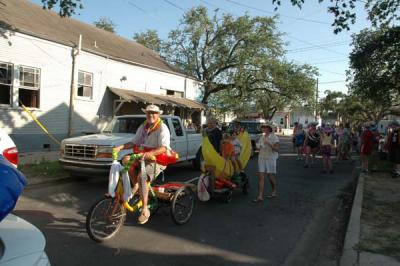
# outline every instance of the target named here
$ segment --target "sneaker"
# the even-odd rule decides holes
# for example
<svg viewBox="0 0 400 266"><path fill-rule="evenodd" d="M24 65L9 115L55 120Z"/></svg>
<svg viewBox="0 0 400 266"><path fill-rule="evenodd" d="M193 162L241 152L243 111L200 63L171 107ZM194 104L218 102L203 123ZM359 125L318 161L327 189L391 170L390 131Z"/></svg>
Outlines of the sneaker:
<svg viewBox="0 0 400 266"><path fill-rule="evenodd" d="M147 223L150 217L150 211L148 210L144 211L146 210L143 210L138 219L138 223L141 224L143 224Z"/></svg>

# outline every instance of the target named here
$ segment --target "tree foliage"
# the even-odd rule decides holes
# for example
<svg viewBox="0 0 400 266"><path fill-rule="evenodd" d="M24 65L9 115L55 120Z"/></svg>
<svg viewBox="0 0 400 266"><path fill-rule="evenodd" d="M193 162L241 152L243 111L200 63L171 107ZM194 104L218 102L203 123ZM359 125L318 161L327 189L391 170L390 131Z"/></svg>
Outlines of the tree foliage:
<svg viewBox="0 0 400 266"><path fill-rule="evenodd" d="M159 52L157 53L161 52L161 48L162 42L158 35L157 31L155 30L147 30L147 31L139 33L135 33L133 37L134 40L139 43L154 51Z"/></svg>
<svg viewBox="0 0 400 266"><path fill-rule="evenodd" d="M279 93L268 90L264 90L246 91L242 92L237 89L227 90L221 91L210 96L209 106L222 113L232 111L236 116L240 117L249 113L257 113L262 114L262 117L268 120L271 120L277 110L281 110L288 107L292 108L308 106L314 106L314 94L315 80L311 78L312 74L306 74L302 72L304 70L299 67L299 73L291 73L284 82L288 83L283 87Z"/></svg>
<svg viewBox="0 0 400 266"><path fill-rule="evenodd" d="M388 114L388 106L379 102L372 98L365 98L361 96L354 93L347 95L340 92L334 91L326 91L326 96L320 101L321 115L322 119L334 119L338 121L349 122L354 125L360 125L367 121L373 121L377 123L379 121L386 115Z"/></svg>
<svg viewBox="0 0 400 266"><path fill-rule="evenodd" d="M294 94L313 83L313 69L308 66L300 66L283 61L283 49L280 34L276 29L276 22L274 18L266 17L251 17L247 15L235 17L230 14L219 16L217 10L211 18L205 7L197 7L188 11L184 16L178 28L170 32L168 39L164 44L161 54L167 61L183 70L188 74L203 82L203 95L202 102L207 103L210 95L222 91L235 91L240 98L245 92L248 96L253 92L258 91L273 92L281 95Z"/></svg>
<svg viewBox="0 0 400 266"><path fill-rule="evenodd" d="M322 119L336 119L341 115L343 115L341 106L342 102L345 98L347 96L343 93L338 91L330 91L329 90L325 91L325 96L319 103L319 109L321 116Z"/></svg>
<svg viewBox="0 0 400 266"><path fill-rule="evenodd" d="M115 29L116 25L110 18L105 17L101 17L101 18L94 22L93 24L98 28L105 30L109 32L115 33Z"/></svg>
<svg viewBox="0 0 400 266"><path fill-rule="evenodd" d="M400 20L399 7L400 9L400 0L384 0L380 1L372 0L364 0L366 1L361 1L368 13L368 17L374 26L388 26L395 22ZM356 14L355 9L357 0L319 0L319 2L329 1L330 5L328 8L328 12L334 15L334 21L332 24L335 33L350 29L350 24L354 24L356 20ZM80 0L42 0L43 8L50 9L57 5L59 6L59 14L62 16L70 16L75 13L77 9L83 8ZM290 0L292 5L301 8L305 2L305 0ZM280 5L282 0L272 0L272 3L276 5L276 10Z"/></svg>
<svg viewBox="0 0 400 266"><path fill-rule="evenodd" d="M385 27L395 22L400 20L399 14L400 4L400 0L384 0L380 1L374 0L366 0L364 1L357 1L363 3L364 7L368 14L368 18L374 26L381 26ZM333 14L334 18L334 22L332 24L335 33L341 32L343 30L350 30L350 24L354 24L356 20L356 14L355 9L357 0L325 0L326 2L330 1L330 5L328 8L329 13ZM301 8L306 0L290 0L292 5ZM281 4L281 0L272 0L273 4L277 5L276 9ZM319 2L324 2L324 0L319 0Z"/></svg>
<svg viewBox="0 0 400 266"><path fill-rule="evenodd" d="M366 29L353 36L353 49L350 55L350 69L348 72L348 78L350 82L350 91L354 94L358 95L364 99L370 99L386 109L390 109L391 107L400 105L400 27L394 27L392 28L383 28L375 31Z"/></svg>
<svg viewBox="0 0 400 266"><path fill-rule="evenodd" d="M77 9L82 9L83 7L81 0L42 0L43 8L46 9L52 9L56 6L60 7L59 8L59 15L63 17L67 16L68 17L76 13Z"/></svg>

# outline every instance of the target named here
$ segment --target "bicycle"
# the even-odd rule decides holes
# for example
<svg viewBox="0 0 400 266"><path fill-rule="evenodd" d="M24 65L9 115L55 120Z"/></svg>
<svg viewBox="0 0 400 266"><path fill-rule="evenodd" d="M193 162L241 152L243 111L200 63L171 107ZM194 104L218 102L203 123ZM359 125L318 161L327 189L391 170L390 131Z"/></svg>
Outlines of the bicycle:
<svg viewBox="0 0 400 266"><path fill-rule="evenodd" d="M90 238L97 242L102 242L110 239L118 233L125 221L127 211L132 212L141 212L142 204L139 193L135 193L129 202L123 200L123 184L119 178L114 197L106 195L94 203L91 207L86 217L86 230ZM150 181L146 183L149 188L149 196L148 205L151 215L154 215L160 207L170 206L172 219L177 225L182 225L188 222L193 213L195 194L188 184L173 182L153 186ZM142 154L133 153L130 158L128 164L123 168L121 172L138 166L138 161L142 162Z"/></svg>

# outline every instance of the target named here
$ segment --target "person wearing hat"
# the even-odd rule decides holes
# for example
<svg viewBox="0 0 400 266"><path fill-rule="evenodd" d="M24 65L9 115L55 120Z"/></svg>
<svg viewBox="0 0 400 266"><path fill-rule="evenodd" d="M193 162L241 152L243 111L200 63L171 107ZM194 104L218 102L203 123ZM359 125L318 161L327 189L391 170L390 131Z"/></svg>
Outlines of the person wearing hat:
<svg viewBox="0 0 400 266"><path fill-rule="evenodd" d="M330 126L329 124L323 127L321 131L320 141L322 158L323 168L322 173L326 173L328 172L332 174L333 172L332 162L331 157L331 153L333 141L333 130Z"/></svg>
<svg viewBox="0 0 400 266"><path fill-rule="evenodd" d="M218 153L220 153L220 149L222 137L222 132L217 126L217 119L213 117L211 117L207 119L207 127L205 131L208 137L210 142L214 148Z"/></svg>
<svg viewBox="0 0 400 266"><path fill-rule="evenodd" d="M318 125L314 122L315 123L310 123L310 126L306 135L304 143L305 157L306 155L305 159L304 168L308 168L310 159L311 159L311 164L314 164L316 154L318 151L320 147L320 135L317 130L316 126Z"/></svg>
<svg viewBox="0 0 400 266"><path fill-rule="evenodd" d="M387 139L386 144L389 155L390 160L393 164L393 177L400 177L400 124L398 121L394 120L390 123L389 128L390 126L389 131L390 129Z"/></svg>
<svg viewBox="0 0 400 266"><path fill-rule="evenodd" d="M363 172L368 173L368 161L373 149L374 138L374 134L373 134L371 129L375 126L373 122L366 122L364 125L364 129L361 135L361 168Z"/></svg>
<svg viewBox="0 0 400 266"><path fill-rule="evenodd" d="M264 187L264 178L266 173L268 177L271 187L271 193L266 197L273 198L277 196L276 164L278 157L278 149L279 139L273 132L273 124L262 124L261 129L263 134L259 139L257 143L257 148L259 148L258 163L258 174L259 178L258 183L258 192L257 197L252 202L259 203L263 201Z"/></svg>
<svg viewBox="0 0 400 266"><path fill-rule="evenodd" d="M161 173L166 167L156 163L151 159L155 156L163 153L170 149L170 133L168 127L162 121L160 117L162 113L158 106L152 104L145 107L147 108L141 110L146 113L146 121L138 128L132 141L120 146L116 147L117 151L124 149L131 149L136 145L142 145L145 147L153 148L151 150L143 153L143 157L146 162L145 168L147 176L151 181ZM129 172L134 184L134 190L137 190L141 186L141 190L140 191L143 203L143 206L141 214L138 219L138 224L143 224L147 222L150 216L150 212L148 208L148 195L149 191L147 185L141 185L146 183L147 182L139 182L140 172L133 173ZM125 156L121 162L125 165L129 160L130 156Z"/></svg>

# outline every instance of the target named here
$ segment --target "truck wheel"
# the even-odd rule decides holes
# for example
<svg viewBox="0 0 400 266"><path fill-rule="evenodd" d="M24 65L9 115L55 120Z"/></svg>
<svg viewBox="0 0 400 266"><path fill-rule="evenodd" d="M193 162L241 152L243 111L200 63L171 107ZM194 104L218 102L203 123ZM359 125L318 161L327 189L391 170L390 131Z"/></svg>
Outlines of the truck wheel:
<svg viewBox="0 0 400 266"><path fill-rule="evenodd" d="M192 160L192 164L195 170L200 170L201 166L201 164L203 160L201 149L201 148L197 151L196 158Z"/></svg>

